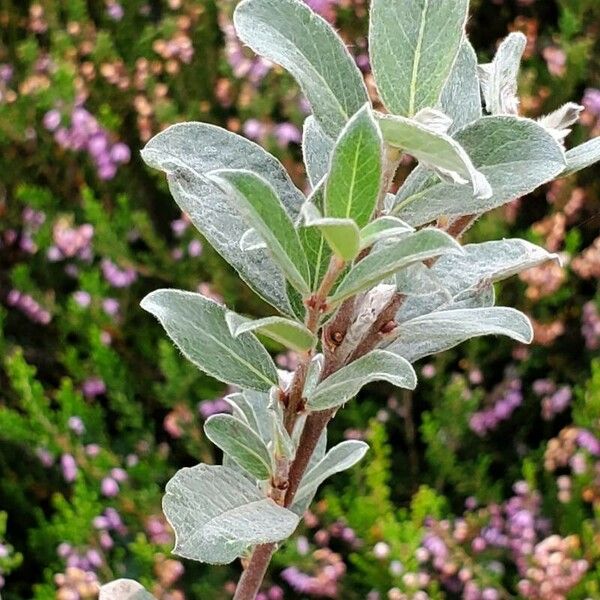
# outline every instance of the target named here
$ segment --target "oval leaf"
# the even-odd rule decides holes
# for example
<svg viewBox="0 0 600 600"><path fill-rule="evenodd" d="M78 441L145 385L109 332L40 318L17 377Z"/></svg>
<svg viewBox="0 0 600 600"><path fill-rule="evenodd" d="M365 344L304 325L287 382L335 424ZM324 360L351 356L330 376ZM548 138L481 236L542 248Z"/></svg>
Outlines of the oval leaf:
<svg viewBox="0 0 600 600"><path fill-rule="evenodd" d="M529 320L523 313L511 308L494 307L488 308L462 309L434 312L403 323L398 329L399 336L387 349L413 362L423 357L447 350L471 338L486 335L504 335L523 343L530 343L533 338L533 331Z"/></svg>
<svg viewBox="0 0 600 600"><path fill-rule="evenodd" d="M454 63L462 41L468 13L468 0L372 0L369 39L369 45L374 77L383 102L391 113L411 117L423 108L436 106Z"/></svg>
<svg viewBox="0 0 600 600"><path fill-rule="evenodd" d="M281 541L290 536L297 526L299 520L297 515L264 497L254 484L234 470L221 466L210 466L202 464L195 467L181 469L167 484L162 508L176 535L174 553L185 558L213 564L227 564L243 554L250 546Z"/></svg>
<svg viewBox="0 0 600 600"><path fill-rule="evenodd" d="M296 218L305 198L293 184L281 163L256 144L216 126L202 123L182 123L170 127L151 139L142 152L142 157L149 166L162 170L167 174L170 190L180 209L188 215L194 225L225 260L235 268L245 282L259 295L283 313L292 316L293 312L286 294L286 284L282 273L265 249L250 252L240 250L240 240L248 228L247 222L240 212L232 206L223 192L204 177L207 172L218 169L247 169L259 174L271 184L292 219Z"/></svg>
<svg viewBox="0 0 600 600"><path fill-rule="evenodd" d="M363 386L371 382L383 380L405 389L415 389L417 381L416 375L410 363L397 355L383 350L374 350L338 371L320 383L314 392L308 399L308 406L315 411L319 411L340 406L355 396Z"/></svg>
<svg viewBox="0 0 600 600"><path fill-rule="evenodd" d="M390 216L384 216L373 221L363 228L360 233L360 245L361 249L367 248L381 241L396 238L414 232L414 228L398 218Z"/></svg>
<svg viewBox="0 0 600 600"><path fill-rule="evenodd" d="M293 75L310 102L315 116L326 133L335 139L351 116L357 112L369 99L362 75L341 39L329 24L300 0L242 0L234 12L234 24L239 38L257 53L281 65Z"/></svg>
<svg viewBox="0 0 600 600"><path fill-rule="evenodd" d="M414 226L419 226L430 222L442 215L455 216L483 213L531 192L541 185L553 179L565 169L565 156L560 144L541 126L532 120L507 116L485 117L471 124L456 134L456 139L468 154L475 166L487 179L493 191L492 197L485 199L476 199L467 195L462 186L441 181L421 167L414 170L400 189L393 204L393 213Z"/></svg>
<svg viewBox="0 0 600 600"><path fill-rule="evenodd" d="M256 320L248 319L230 311L226 317L232 335L236 337L246 332L255 332L266 336L280 343L289 348L298 352L308 351L316 345L317 339L315 335L301 323L281 317L268 317Z"/></svg>
<svg viewBox="0 0 600 600"><path fill-rule="evenodd" d="M311 115L305 119L303 130L302 145L302 151L307 175L311 184L312 188L316 188L320 181L327 175L329 168L331 154L334 146L334 142L330 137L326 135L314 117Z"/></svg>
<svg viewBox="0 0 600 600"><path fill-rule="evenodd" d="M270 251L274 261L278 263L292 285L302 294L307 294L310 290L310 277L307 260L297 232L291 219L284 209L275 191L266 180L252 172L243 170L220 170L209 172L206 176L228 195L234 206L239 209L266 244Z"/></svg>
<svg viewBox="0 0 600 600"><path fill-rule="evenodd" d="M377 115L384 138L388 144L402 149L417 159L424 167L432 169L443 179L460 184L472 183L473 195L477 198L489 198L492 194L492 190L484 175L475 168L470 158L461 145L448 135L437 132L414 120L390 115Z"/></svg>
<svg viewBox="0 0 600 600"><path fill-rule="evenodd" d="M425 229L409 235L397 242L388 245L370 254L353 267L339 285L336 291L330 299L330 304L335 305L349 297L372 287L408 265L445 254L462 252L460 245L451 237L442 231L434 229Z"/></svg>
<svg viewBox="0 0 600 600"><path fill-rule="evenodd" d="M482 108L477 56L470 42L465 38L462 43L457 57L449 77L444 87L440 101L440 109L454 121L447 132L451 134L482 117Z"/></svg>
<svg viewBox="0 0 600 600"><path fill-rule="evenodd" d="M231 457L243 468L250 473L257 479L262 480L270 479L271 473L271 458L268 450L260 437L246 424L232 415L224 414L212 415L205 423L204 428L205 434L214 444Z"/></svg>
<svg viewBox="0 0 600 600"><path fill-rule="evenodd" d="M368 223L376 205L381 183L383 156L383 144L380 132L369 105L365 105L348 123L340 135L332 154L329 172L325 186L325 200L324 213L326 217L342 219L353 219L360 228Z"/></svg>
<svg viewBox="0 0 600 600"><path fill-rule="evenodd" d="M252 334L246 333L236 338L231 335L225 319L226 309L209 299L198 294L177 290L164 289L152 292L142 300L141 307L155 316L163 326L169 336L186 357L203 371L222 382L260 391L267 391L278 382L276 367L266 350Z"/></svg>
<svg viewBox="0 0 600 600"><path fill-rule="evenodd" d="M574 174L600 161L600 137L596 137L570 150L566 153L567 167L560 175L564 177Z"/></svg>

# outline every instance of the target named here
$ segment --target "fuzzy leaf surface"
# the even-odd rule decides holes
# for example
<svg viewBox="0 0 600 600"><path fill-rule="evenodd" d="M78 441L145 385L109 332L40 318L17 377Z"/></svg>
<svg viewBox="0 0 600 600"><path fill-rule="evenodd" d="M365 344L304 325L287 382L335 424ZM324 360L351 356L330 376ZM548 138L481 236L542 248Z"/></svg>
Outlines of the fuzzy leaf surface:
<svg viewBox="0 0 600 600"><path fill-rule="evenodd" d="M298 0L244 0L238 4L234 14L234 24L239 37L258 54L282 66L293 75L311 104L314 115L326 134L335 139L347 121L369 100L362 75L341 39L331 26L304 3Z"/></svg>
<svg viewBox="0 0 600 600"><path fill-rule="evenodd" d="M296 218L305 198L293 184L281 163L256 144L216 126L203 123L181 123L170 127L152 138L142 151L142 157L147 164L166 173L172 195L182 211L188 215L194 225L225 260L235 268L242 278L254 291L284 314L293 314L286 292L285 280L282 272L265 249L248 252L240 250L240 240L249 227L240 211L232 207L225 194L205 177L206 172L218 169L246 169L259 174L271 184L292 219Z"/></svg>
<svg viewBox="0 0 600 600"><path fill-rule="evenodd" d="M576 173L600 161L600 136L588 141L570 150L566 153L567 167L561 176L565 177Z"/></svg>
<svg viewBox="0 0 600 600"><path fill-rule="evenodd" d="M262 439L250 426L234 416L226 414L217 414L208 418L204 425L205 434L213 443L225 453L233 458L235 462L259 480L267 480L271 474L271 458L268 450Z"/></svg>
<svg viewBox="0 0 600 600"><path fill-rule="evenodd" d="M434 229L425 229L409 235L370 254L353 267L342 281L330 299L330 303L337 304L347 298L372 287L403 268L415 263L448 253L462 253L461 247L454 239L442 231Z"/></svg>
<svg viewBox="0 0 600 600"><path fill-rule="evenodd" d="M308 399L308 405L312 410L319 411L343 405L357 394L364 385L376 381L386 381L398 387L408 389L415 389L417 381L416 375L410 363L396 354L382 350L374 350L341 369L320 383L314 392Z"/></svg>
<svg viewBox="0 0 600 600"><path fill-rule="evenodd" d="M468 12L468 0L441 1L437 0L372 0L371 7L369 45L374 77L384 104L391 113L411 117L423 108L436 106L453 65L463 39Z"/></svg>
<svg viewBox="0 0 600 600"><path fill-rule="evenodd" d="M236 338L230 334L225 317L226 309L209 299L199 294L177 290L164 289L152 292L142 300L141 307L155 316L163 326L169 336L185 356L200 369L218 380L245 388L261 391L267 391L279 382L275 365L266 350L251 333L245 333Z"/></svg>
<svg viewBox="0 0 600 600"><path fill-rule="evenodd" d="M195 467L181 469L167 484L163 504L163 510L176 535L174 553L185 558L213 564L228 564L243 554L252 545L283 541L294 532L299 520L298 516L267 498L249 481L234 470L221 466L211 466L202 464Z"/></svg>
<svg viewBox="0 0 600 600"><path fill-rule="evenodd" d="M360 229L368 223L376 205L382 176L383 144L379 128L373 116L370 106L365 105L347 124L341 133L333 150L329 172L325 186L325 195L324 216L341 219L353 219Z"/></svg>
<svg viewBox="0 0 600 600"><path fill-rule="evenodd" d="M327 136L314 117L311 115L304 120L302 143L302 152L307 175L313 189L317 187L318 183L327 175L329 168L331 154L334 146L334 141L328 136Z"/></svg>
<svg viewBox="0 0 600 600"><path fill-rule="evenodd" d="M470 123L482 117L482 109L477 58L475 51L469 41L465 38L462 43L457 57L443 90L440 101L440 109L453 120L448 133L452 134Z"/></svg>
<svg viewBox="0 0 600 600"><path fill-rule="evenodd" d="M238 207L249 223L266 243L274 260L282 270L292 285L302 294L307 294L310 289L310 275L307 260L295 227L290 217L283 207L275 191L267 181L254 173L244 170L219 170L208 173L207 177L226 193L235 206Z"/></svg>
<svg viewBox="0 0 600 600"><path fill-rule="evenodd" d="M521 312L511 308L493 307L489 308L461 309L433 312L403 323L398 329L399 337L386 348L391 352L396 353L412 363L423 357L450 349L471 338L486 335L504 335L523 343L530 343L534 337L530 320Z"/></svg>
<svg viewBox="0 0 600 600"><path fill-rule="evenodd" d="M477 170L468 154L458 142L448 135L434 131L415 120L389 115L379 115L379 121L384 138L388 144L402 149L417 159L424 166L434 169L438 175L453 182L463 184L470 182L473 189L473 195L478 199L486 199L492 195L492 190L484 175Z"/></svg>
<svg viewBox="0 0 600 600"><path fill-rule="evenodd" d="M470 157L476 167L487 179L493 191L492 196L486 199L477 199L466 194L463 186L443 182L419 166L413 171L399 191L393 203L387 205L393 213L414 226L419 226L430 222L442 215L457 216L482 213L502 205L509 201L527 194L556 177L566 168L565 156L560 144L541 126L532 120L507 116L485 117L469 125L454 136Z"/></svg>
<svg viewBox="0 0 600 600"><path fill-rule="evenodd" d="M143 586L134 580L126 579L119 579L104 585L100 589L99 600L157 600L154 596L145 590Z"/></svg>

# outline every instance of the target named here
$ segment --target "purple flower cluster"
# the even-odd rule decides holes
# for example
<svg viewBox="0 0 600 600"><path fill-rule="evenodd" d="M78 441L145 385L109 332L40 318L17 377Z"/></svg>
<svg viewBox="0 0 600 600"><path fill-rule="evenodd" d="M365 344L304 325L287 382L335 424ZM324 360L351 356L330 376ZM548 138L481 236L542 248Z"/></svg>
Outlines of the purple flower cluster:
<svg viewBox="0 0 600 600"><path fill-rule="evenodd" d="M231 412L231 408L229 404L222 398L218 398L213 400L205 400L199 403L197 408L202 418L206 419L211 416L217 414L223 413L227 413Z"/></svg>
<svg viewBox="0 0 600 600"><path fill-rule="evenodd" d="M106 281L112 286L116 288L126 288L136 281L137 277L137 272L132 268L121 269L109 259L105 258L101 261L101 270Z"/></svg>
<svg viewBox="0 0 600 600"><path fill-rule="evenodd" d="M64 573L59 573L54 576L54 580L57 586L56 600L94 600L98 597L98 593L100 585L96 573L93 571L81 569L77 567L67 567Z"/></svg>
<svg viewBox="0 0 600 600"><path fill-rule="evenodd" d="M282 579L288 583L298 593L310 596L324 598L338 598L338 582L344 575L346 571L346 566L339 554L333 552L327 548L323 548L313 552L314 556L320 564L315 574L309 574L301 571L296 567L289 567L283 570L281 574Z"/></svg>
<svg viewBox="0 0 600 600"><path fill-rule="evenodd" d="M284 600L284 591L280 586L274 585L267 590L263 592L261 592L256 596L256 600Z"/></svg>
<svg viewBox="0 0 600 600"><path fill-rule="evenodd" d="M509 419L513 413L522 403L523 399L522 388L522 384L520 379L513 377L504 382L496 389L492 395L493 404L487 408L477 412L472 415L469 423L471 430L481 437L485 436L489 432L497 428L500 423Z"/></svg>
<svg viewBox="0 0 600 600"><path fill-rule="evenodd" d="M86 398L91 399L104 394L106 391L106 386L104 382L101 378L97 377L90 377L83 381L82 388L82 392Z"/></svg>
<svg viewBox="0 0 600 600"><path fill-rule="evenodd" d="M65 481L69 483L73 482L76 478L78 473L78 467L74 457L70 453L66 453L61 456L60 465L63 477Z"/></svg>
<svg viewBox="0 0 600 600"><path fill-rule="evenodd" d="M76 258L89 262L92 258L92 249L91 244L95 230L91 224L86 224L76 227L71 227L67 221L63 220L58 220L53 227L53 238L54 244L48 249L47 254L49 260L54 262L71 258Z"/></svg>
<svg viewBox="0 0 600 600"><path fill-rule="evenodd" d="M60 112L55 108L45 114L43 121L45 128L53 132L55 141L63 148L76 151L86 150L90 155L96 167L100 180L110 180L114 178L119 166L129 162L131 155L129 147L121 142L113 143L107 130L103 128L94 116L87 110L81 106L76 106L71 115L71 127L61 126L62 117Z"/></svg>
<svg viewBox="0 0 600 600"><path fill-rule="evenodd" d="M590 111L595 117L600 117L600 89L593 88L589 88L585 90L585 91L582 103L588 111Z"/></svg>
<svg viewBox="0 0 600 600"><path fill-rule="evenodd" d="M146 523L146 531L151 542L158 545L167 544L171 544L173 537L170 529L166 523L164 517L160 516L153 516L149 517Z"/></svg>
<svg viewBox="0 0 600 600"><path fill-rule="evenodd" d="M44 325L49 324L52 318L50 313L45 309L31 296L12 288L7 297L7 302L8 306L15 308L27 316L32 322Z"/></svg>
<svg viewBox="0 0 600 600"><path fill-rule="evenodd" d="M572 392L570 386L564 385L559 387L552 381L548 379L535 380L532 386L534 393L542 398L542 418L547 421L551 420L555 415L559 414L568 408L572 398Z"/></svg>
<svg viewBox="0 0 600 600"><path fill-rule="evenodd" d="M99 537L99 544L104 551L109 550L113 547L114 543L112 535L116 534L121 535L125 535L127 530L118 512L114 508L110 507L104 511L104 513L94 518L92 524L94 528L98 531Z"/></svg>
<svg viewBox="0 0 600 600"><path fill-rule="evenodd" d="M596 350L600 348L600 312L595 302L590 301L585 304L583 308L581 332L585 340L586 348L590 350Z"/></svg>
<svg viewBox="0 0 600 600"><path fill-rule="evenodd" d="M246 137L254 141L263 143L271 134L280 148L285 148L292 144L301 144L302 134L299 128L291 122L285 122L275 125L253 118L247 120L243 126L243 132Z"/></svg>
<svg viewBox="0 0 600 600"><path fill-rule="evenodd" d="M128 474L124 469L118 468L112 468L110 474L102 479L100 485L100 490L102 495L108 498L111 498L117 496L120 490L119 483L125 482L128 478Z"/></svg>
<svg viewBox="0 0 600 600"><path fill-rule="evenodd" d="M233 71L234 77L247 80L255 86L259 84L272 68L271 62L259 56L251 56L247 55L242 44L236 34L233 24L222 16L220 25L225 39L225 55Z"/></svg>
<svg viewBox="0 0 600 600"><path fill-rule="evenodd" d="M57 553L60 558L64 559L67 566L79 569L83 571L95 571L102 567L104 561L102 555L97 549L93 548L83 551L77 550L70 543L62 542L57 549Z"/></svg>

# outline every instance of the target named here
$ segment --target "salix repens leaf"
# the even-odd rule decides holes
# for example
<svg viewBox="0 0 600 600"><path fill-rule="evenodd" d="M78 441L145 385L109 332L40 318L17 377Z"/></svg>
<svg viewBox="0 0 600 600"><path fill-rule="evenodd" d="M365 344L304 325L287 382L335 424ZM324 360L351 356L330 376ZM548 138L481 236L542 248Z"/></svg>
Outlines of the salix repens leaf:
<svg viewBox="0 0 600 600"><path fill-rule="evenodd" d="M377 284L406 266L448 253L458 253L462 252L460 245L451 237L441 231L433 229L425 229L409 235L392 244L387 245L369 255L357 264L353 268L341 282L330 299L330 303L334 305L348 298Z"/></svg>
<svg viewBox="0 0 600 600"><path fill-rule="evenodd" d="M315 335L302 324L296 321L282 317L267 317L255 320L249 319L230 311L226 316L227 323L233 336L236 337L246 332L258 333L276 341L293 350L300 352L309 350L315 346L317 341Z"/></svg>
<svg viewBox="0 0 600 600"><path fill-rule="evenodd" d="M476 169L467 153L457 141L441 131L435 131L434 127L424 125L415 119L407 119L402 117L389 115L377 115L385 141L392 146L400 148L417 159L425 168L432 169L444 181L454 184L463 184L470 183L475 198L484 200L492 197L492 188L484 175Z"/></svg>
<svg viewBox="0 0 600 600"><path fill-rule="evenodd" d="M479 199L465 195L463 186L443 182L420 167L414 170L400 189L393 202L388 204L388 210L414 226L424 225L443 215L454 216L482 213L502 205L509 201L529 193L560 174L565 168L566 162L563 148L545 128L530 119L506 116L485 117L467 126L456 134L455 139L464 148L476 167L487 179L492 189L491 198Z"/></svg>
<svg viewBox="0 0 600 600"><path fill-rule="evenodd" d="M212 415L204 424L204 430L207 437L219 448L258 480L265 480L270 477L272 470L272 463L268 449L260 437L250 426L234 416L226 414Z"/></svg>
<svg viewBox="0 0 600 600"><path fill-rule="evenodd" d="M266 497L245 478L241 478L236 471L226 467L202 465L182 469L168 482L163 502L163 510L176 534L174 553L182 557L212 564L227 564L243 554L250 546L279 541L288 537L295 530L299 519L294 513L278 505L272 500Z"/></svg>
<svg viewBox="0 0 600 600"><path fill-rule="evenodd" d="M297 232L291 219L274 190L267 181L252 172L244 170L221 170L207 172L207 178L214 183L227 195L231 203L239 209L242 214L265 242L274 260L280 267L293 286L302 294L307 294L310 289L310 275L307 260Z"/></svg>
<svg viewBox="0 0 600 600"><path fill-rule="evenodd" d="M156 598L144 589L144 587L136 581L128 579L119 579L102 586L99 593L99 600L156 600Z"/></svg>
<svg viewBox="0 0 600 600"><path fill-rule="evenodd" d="M383 216L371 222L360 231L360 243L361 249L370 247L379 242L386 240L396 239L406 234L414 232L413 228L402 220L392 216Z"/></svg>
<svg viewBox="0 0 600 600"><path fill-rule="evenodd" d="M239 37L257 53L281 65L295 77L311 104L314 115L327 135L335 138L347 122L368 100L366 88L361 74L341 39L328 23L299 0L242 0L234 12L234 24Z"/></svg>
<svg viewBox="0 0 600 600"><path fill-rule="evenodd" d="M378 126L373 116L370 106L366 105L355 114L342 131L332 152L329 172L325 184L324 213L326 217L341 219L353 219L360 229L368 223L377 203L382 176L383 154L383 143Z"/></svg>
<svg viewBox="0 0 600 600"><path fill-rule="evenodd" d="M236 338L231 335L225 318L226 310L215 302L199 294L175 290L158 290L145 297L141 304L142 308L154 315L161 323L170 337L188 359L205 372L219 380L246 388L262 391L267 391L278 382L277 372L274 364L265 349L251 333L245 333Z"/></svg>
<svg viewBox="0 0 600 600"><path fill-rule="evenodd" d="M319 183L327 174L329 169L330 159L334 146L334 140L327 136L318 123L312 115L306 118L303 129L302 146L302 151L307 175L313 189L316 188Z"/></svg>
<svg viewBox="0 0 600 600"><path fill-rule="evenodd" d="M600 161L600 137L596 137L570 150L566 154L567 165L565 169L560 175L564 177L572 175Z"/></svg>
<svg viewBox="0 0 600 600"><path fill-rule="evenodd" d="M284 276L265 249L258 249L250 253L240 250L240 240L248 229L247 223L239 211L232 207L225 194L205 177L208 172L220 168L249 170L258 174L269 182L276 191L290 217L295 220L304 200L299 190L294 186L282 165L258 145L223 129L204 123L181 123L170 127L152 138L142 151L142 157L149 166L162 170L167 174L170 190L176 202L208 241L256 292L279 310L291 316L293 312L287 297Z"/></svg>
<svg viewBox="0 0 600 600"><path fill-rule="evenodd" d="M482 109L480 87L478 72L477 56L470 42L465 38L462 43L457 57L441 95L440 104L441 110L453 120L447 133L452 134L482 116Z"/></svg>
<svg viewBox="0 0 600 600"><path fill-rule="evenodd" d="M519 71L521 59L525 50L527 42L526 36L520 32L513 32L500 44L492 63L480 65L479 71L482 91L486 106L487 112L493 115L518 115L519 99L517 93Z"/></svg>
<svg viewBox="0 0 600 600"><path fill-rule="evenodd" d="M462 309L434 312L402 323L398 330L398 338L387 349L413 362L423 357L449 349L471 338L484 335L504 335L523 343L531 343L534 334L529 319L522 313L512 308L492 307L476 309Z"/></svg>
<svg viewBox="0 0 600 600"><path fill-rule="evenodd" d="M463 37L468 11L468 0L441 1L437 0L372 0L370 21L369 44L374 77L383 102L391 113L409 117L414 116L420 109L437 105L458 53Z"/></svg>
<svg viewBox="0 0 600 600"><path fill-rule="evenodd" d="M374 381L386 381L398 387L408 389L415 389L417 381L416 375L410 363L393 353L382 350L374 350L347 366L322 381L308 398L308 404L311 409L318 411L343 405L358 393L363 386Z"/></svg>

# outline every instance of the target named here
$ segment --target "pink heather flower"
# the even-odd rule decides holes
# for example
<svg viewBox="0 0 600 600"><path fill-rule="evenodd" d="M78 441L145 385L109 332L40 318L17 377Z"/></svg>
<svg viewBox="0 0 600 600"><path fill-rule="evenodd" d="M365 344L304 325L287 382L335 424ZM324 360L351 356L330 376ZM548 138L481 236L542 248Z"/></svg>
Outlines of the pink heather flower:
<svg viewBox="0 0 600 600"><path fill-rule="evenodd" d="M126 471L124 469L120 468L113 468L111 471L111 475L117 482L121 483L127 480L128 479L128 475Z"/></svg>
<svg viewBox="0 0 600 600"><path fill-rule="evenodd" d="M131 152L129 147L125 144L121 142L117 142L112 148L110 152L110 157L115 163L122 164L128 163L131 157Z"/></svg>
<svg viewBox="0 0 600 600"><path fill-rule="evenodd" d="M106 386L104 382L101 378L97 377L90 377L83 382L82 389L83 394L88 398L94 398L105 393L106 391Z"/></svg>
<svg viewBox="0 0 600 600"><path fill-rule="evenodd" d="M101 449L99 445L97 444L89 444L85 446L85 451L86 455L92 458L93 458L97 457L100 453Z"/></svg>
<svg viewBox="0 0 600 600"><path fill-rule="evenodd" d="M38 458L44 467L49 468L54 464L54 458L47 449L41 448L37 448L35 452Z"/></svg>
<svg viewBox="0 0 600 600"><path fill-rule="evenodd" d="M60 464L63 476L65 480L70 483L74 481L77 475L78 470L76 462L74 458L71 454L63 454L61 457Z"/></svg>
<svg viewBox="0 0 600 600"><path fill-rule="evenodd" d="M78 435L82 435L85 431L85 426L81 418L77 416L71 416L68 420L68 426L74 433Z"/></svg>
<svg viewBox="0 0 600 600"><path fill-rule="evenodd" d="M119 486L117 482L111 477L106 477L102 479L100 488L103 496L108 497L114 497L118 495L119 491Z"/></svg>
<svg viewBox="0 0 600 600"><path fill-rule="evenodd" d="M114 316L118 313L119 309L119 303L117 299L111 298L107 298L102 302L102 306L105 313L110 316Z"/></svg>
<svg viewBox="0 0 600 600"><path fill-rule="evenodd" d="M59 126L61 122L61 115L59 111L55 109L49 111L44 115L43 122L44 127L48 130L54 132Z"/></svg>
<svg viewBox="0 0 600 600"><path fill-rule="evenodd" d="M198 404L198 410L202 417L206 419L214 414L227 413L231 411L231 406L222 398L212 400L207 400L203 401Z"/></svg>
<svg viewBox="0 0 600 600"><path fill-rule="evenodd" d="M582 103L586 108L589 111L596 117L600 117L600 89L593 88L589 88L585 90L585 91Z"/></svg>
<svg viewBox="0 0 600 600"><path fill-rule="evenodd" d="M267 125L256 119L249 119L244 123L243 128L243 132L246 137L252 140L257 141L262 139L266 134Z"/></svg>
<svg viewBox="0 0 600 600"><path fill-rule="evenodd" d="M110 260L105 258L101 262L101 270L106 281L112 286L118 288L124 288L128 287L137 280L137 274L135 270L131 268L121 269Z"/></svg>
<svg viewBox="0 0 600 600"><path fill-rule="evenodd" d="M182 218L171 221L170 225L174 235L179 238L182 237L185 232L189 226L189 222Z"/></svg>
<svg viewBox="0 0 600 600"><path fill-rule="evenodd" d="M193 240L189 243L188 248L188 253L190 257L194 257L194 258L199 256L202 254L203 248L202 243L198 240Z"/></svg>
<svg viewBox="0 0 600 600"><path fill-rule="evenodd" d="M284 148L293 143L301 143L302 135L298 127L291 123L286 122L277 125L274 129L273 133L277 142L280 147Z"/></svg>
<svg viewBox="0 0 600 600"><path fill-rule="evenodd" d="M124 10L122 6L117 2L110 2L107 6L106 10L108 15L111 19L115 21L119 21L123 18L124 14Z"/></svg>
<svg viewBox="0 0 600 600"><path fill-rule="evenodd" d="M79 290L73 293L73 299L80 307L85 308L89 307L91 303L91 295L87 292Z"/></svg>

